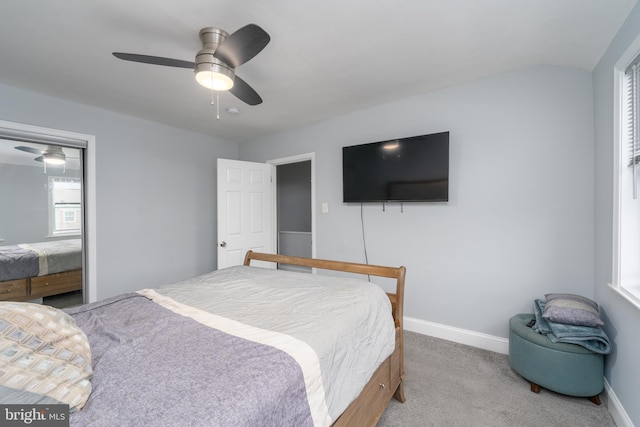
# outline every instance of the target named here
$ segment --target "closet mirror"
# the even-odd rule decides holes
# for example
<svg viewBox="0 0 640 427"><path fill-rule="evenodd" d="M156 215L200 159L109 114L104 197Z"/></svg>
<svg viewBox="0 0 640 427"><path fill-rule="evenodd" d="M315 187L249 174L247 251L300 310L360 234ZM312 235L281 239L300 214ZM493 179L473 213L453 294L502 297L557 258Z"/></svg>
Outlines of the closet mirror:
<svg viewBox="0 0 640 427"><path fill-rule="evenodd" d="M82 149L57 145L7 139L0 139L0 300L25 301L50 305L61 308L81 304L83 300L83 226L84 222Z"/></svg>

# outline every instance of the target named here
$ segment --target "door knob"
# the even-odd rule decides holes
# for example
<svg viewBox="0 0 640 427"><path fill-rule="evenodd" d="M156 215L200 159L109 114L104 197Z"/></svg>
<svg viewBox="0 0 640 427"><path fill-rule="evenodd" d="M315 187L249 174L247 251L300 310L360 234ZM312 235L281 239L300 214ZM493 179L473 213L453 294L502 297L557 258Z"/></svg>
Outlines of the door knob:
<svg viewBox="0 0 640 427"><path fill-rule="evenodd" d="M220 243L220 247L224 247L223 248L227 246L225 245L227 245L225 241L223 241Z"/></svg>

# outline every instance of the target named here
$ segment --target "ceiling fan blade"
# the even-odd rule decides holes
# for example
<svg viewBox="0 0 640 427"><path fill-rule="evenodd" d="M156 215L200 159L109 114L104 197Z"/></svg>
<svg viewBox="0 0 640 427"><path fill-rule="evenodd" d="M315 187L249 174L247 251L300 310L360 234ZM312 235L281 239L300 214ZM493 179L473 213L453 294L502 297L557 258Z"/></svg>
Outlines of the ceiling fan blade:
<svg viewBox="0 0 640 427"><path fill-rule="evenodd" d="M18 150L27 152L40 155L43 153L43 150L38 149L26 146L15 146L17 147L13 147Z"/></svg>
<svg viewBox="0 0 640 427"><path fill-rule="evenodd" d="M230 35L217 47L213 55L234 68L246 62L258 54L270 42L270 37L262 28L255 24L248 24Z"/></svg>
<svg viewBox="0 0 640 427"><path fill-rule="evenodd" d="M135 62L145 63L149 64L191 69L195 68L195 62L186 61L170 58L161 57L137 54L117 52L111 53L116 57L123 60Z"/></svg>
<svg viewBox="0 0 640 427"><path fill-rule="evenodd" d="M254 106L262 103L262 99L254 89L248 84L238 76L236 74L234 82L234 86L228 91L239 99L249 105Z"/></svg>
<svg viewBox="0 0 640 427"><path fill-rule="evenodd" d="M43 162L43 158L44 160L43 156L40 156L33 159L38 162Z"/></svg>

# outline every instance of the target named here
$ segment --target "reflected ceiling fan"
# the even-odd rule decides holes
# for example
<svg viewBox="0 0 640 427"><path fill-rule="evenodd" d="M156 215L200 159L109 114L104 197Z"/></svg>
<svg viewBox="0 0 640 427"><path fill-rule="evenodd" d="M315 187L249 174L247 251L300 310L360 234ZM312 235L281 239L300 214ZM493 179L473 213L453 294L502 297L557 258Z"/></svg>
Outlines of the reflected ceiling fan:
<svg viewBox="0 0 640 427"><path fill-rule="evenodd" d="M45 150L38 149L33 147L25 146L18 146L14 147L15 149L26 152L38 155L39 156L33 159L38 162L43 162L50 165L65 165L67 158L72 158L67 156L64 152L61 146L52 145L48 145Z"/></svg>
<svg viewBox="0 0 640 427"><path fill-rule="evenodd" d="M202 42L202 49L195 55L195 62L191 62L177 59L129 53L113 52L114 57L124 60L149 64L191 69L194 70L197 82L203 86L214 91L228 91L242 101L252 106L262 103L262 99L252 87L235 74L235 69L251 59L264 49L270 40L270 36L260 27L254 24L249 24L230 34L220 28L208 27L202 29L199 34Z"/></svg>

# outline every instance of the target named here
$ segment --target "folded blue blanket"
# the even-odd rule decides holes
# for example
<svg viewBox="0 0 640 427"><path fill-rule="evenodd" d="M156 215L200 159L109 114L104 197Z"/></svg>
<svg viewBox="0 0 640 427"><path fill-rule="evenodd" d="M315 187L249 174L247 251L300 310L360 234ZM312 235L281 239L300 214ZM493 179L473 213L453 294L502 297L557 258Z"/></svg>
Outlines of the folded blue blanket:
<svg viewBox="0 0 640 427"><path fill-rule="evenodd" d="M535 332L546 335L553 343L559 342L575 344L582 346L596 353L607 354L610 352L611 348L610 342L605 332L599 327L577 326L554 322L548 320L542 317L545 305L545 301L537 298L534 302L535 325L532 327Z"/></svg>

